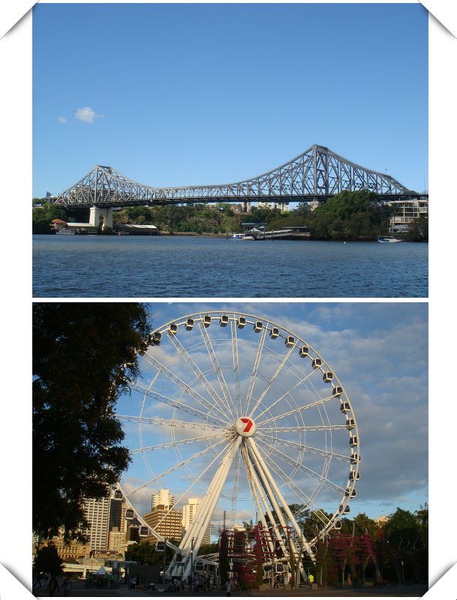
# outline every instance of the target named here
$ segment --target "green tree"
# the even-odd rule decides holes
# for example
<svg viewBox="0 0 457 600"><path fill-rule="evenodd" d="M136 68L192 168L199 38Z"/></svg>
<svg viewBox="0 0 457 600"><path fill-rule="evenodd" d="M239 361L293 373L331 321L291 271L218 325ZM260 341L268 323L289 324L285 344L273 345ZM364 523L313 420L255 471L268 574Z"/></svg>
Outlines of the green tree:
<svg viewBox="0 0 457 600"><path fill-rule="evenodd" d="M83 524L83 498L103 498L129 463L128 450L121 445L124 435L119 422L114 415L114 407L119 394L127 390L131 382L139 373L137 357L146 350L149 330L149 317L144 305L137 303L35 303L33 307L33 530L43 538L53 537L62 527L67 537L77 537L79 527Z"/></svg>
<svg viewBox="0 0 457 600"><path fill-rule="evenodd" d="M376 194L367 190L363 190L355 192L344 191L330 199L310 213L308 219L308 226L314 230L314 237L322 239L344 240L351 239L375 239L383 231L387 230L392 209L382 202Z"/></svg>
<svg viewBox="0 0 457 600"><path fill-rule="evenodd" d="M428 220L427 216L422 215L415 219L410 223L408 227L407 236L409 240L419 242L423 242L428 241Z"/></svg>
<svg viewBox="0 0 457 600"><path fill-rule="evenodd" d="M43 203L43 205L32 209L32 231L36 234L48 234L52 233L51 224L52 220L58 218L66 221L67 217L65 209L62 207L52 203Z"/></svg>
<svg viewBox="0 0 457 600"><path fill-rule="evenodd" d="M135 561L142 564L153 565L161 565L169 559L170 561L172 556L172 552L167 546L166 549L167 555L164 557L164 551L156 551L156 544L149 541L146 541L135 544L131 544L126 552L125 559L129 561Z"/></svg>
<svg viewBox="0 0 457 600"><path fill-rule="evenodd" d="M381 549L385 563L384 567L390 578L394 578L400 582L407 580L426 581L428 572L428 545L427 541L428 521L428 509L425 507L415 513L399 508L391 515L382 530Z"/></svg>

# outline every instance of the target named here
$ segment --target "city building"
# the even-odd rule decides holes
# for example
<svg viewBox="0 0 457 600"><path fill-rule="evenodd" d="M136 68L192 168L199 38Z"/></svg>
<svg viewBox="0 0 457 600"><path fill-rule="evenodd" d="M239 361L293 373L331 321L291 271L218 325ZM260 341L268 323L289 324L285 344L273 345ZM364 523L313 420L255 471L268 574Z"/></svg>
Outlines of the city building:
<svg viewBox="0 0 457 600"><path fill-rule="evenodd" d="M175 499L168 489L162 489L157 493L152 495L151 502L151 511L144 515L145 522L157 532L158 536L148 536L148 540L153 541L165 538L178 542L182 540L182 511L174 508Z"/></svg>
<svg viewBox="0 0 457 600"><path fill-rule="evenodd" d="M87 529L82 532L88 538L88 542L91 550L98 549L108 549L109 530L110 520L111 498L108 497L99 499L86 499L84 502L84 517L91 526Z"/></svg>
<svg viewBox="0 0 457 600"><path fill-rule="evenodd" d="M190 498L187 505L183 506L182 518L182 522L183 532L187 531L194 518L198 508L200 504L200 499L196 498ZM210 544L211 540L210 535L210 524L207 529L202 540L202 545Z"/></svg>
<svg viewBox="0 0 457 600"><path fill-rule="evenodd" d="M395 213L390 220L390 226L391 230L400 232L406 230L411 223L416 219L422 217L428 218L428 198L426 197L413 199L392 201L387 204L395 209Z"/></svg>
<svg viewBox="0 0 457 600"><path fill-rule="evenodd" d="M175 500L174 496L170 493L168 489L162 489L157 493L152 495L151 502L151 509L158 507L167 508L171 508L174 506Z"/></svg>

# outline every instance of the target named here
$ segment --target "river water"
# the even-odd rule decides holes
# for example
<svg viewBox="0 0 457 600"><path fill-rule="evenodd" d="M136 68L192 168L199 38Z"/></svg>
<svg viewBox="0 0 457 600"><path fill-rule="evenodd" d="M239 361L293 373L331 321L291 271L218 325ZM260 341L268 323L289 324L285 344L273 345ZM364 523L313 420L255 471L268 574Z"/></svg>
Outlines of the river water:
<svg viewBox="0 0 457 600"><path fill-rule="evenodd" d="M426 298L428 294L428 244L416 243L382 244L375 242L333 242L270 240L262 241L245 241L214 237L156 236L121 236L35 235L33 239L33 295L37 298L264 298Z"/></svg>

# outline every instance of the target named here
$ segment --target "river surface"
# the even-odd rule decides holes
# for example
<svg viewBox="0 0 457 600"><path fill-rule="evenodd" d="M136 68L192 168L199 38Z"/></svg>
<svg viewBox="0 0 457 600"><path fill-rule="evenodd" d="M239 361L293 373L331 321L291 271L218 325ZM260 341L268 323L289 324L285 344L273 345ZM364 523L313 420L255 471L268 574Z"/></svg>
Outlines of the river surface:
<svg viewBox="0 0 457 600"><path fill-rule="evenodd" d="M34 235L33 240L33 295L37 298L210 298L426 298L428 294L428 244L418 243L381 244L377 242L333 242L270 240L262 241L245 241L214 237L154 236Z"/></svg>

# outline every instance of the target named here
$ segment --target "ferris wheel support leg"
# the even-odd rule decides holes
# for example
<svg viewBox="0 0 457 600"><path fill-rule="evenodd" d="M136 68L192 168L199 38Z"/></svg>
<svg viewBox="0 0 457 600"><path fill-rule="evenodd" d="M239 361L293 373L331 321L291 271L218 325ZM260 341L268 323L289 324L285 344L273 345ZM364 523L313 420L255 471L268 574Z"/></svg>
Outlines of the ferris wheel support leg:
<svg viewBox="0 0 457 600"><path fill-rule="evenodd" d="M259 518L265 531L268 531L272 527L277 539L281 539L280 533L268 503L264 492L257 476L256 475L253 465L249 458L246 448L242 447L243 458L248 478L248 482L255 502L259 512ZM273 540L271 539L267 539L268 548L271 555L273 555L275 550ZM268 517L271 525L269 527L265 517L265 513Z"/></svg>
<svg viewBox="0 0 457 600"><path fill-rule="evenodd" d="M230 470L235 455L241 442L242 438L238 436L231 444L229 449L210 484L204 497L189 528L186 532L180 544L179 548L182 553L184 561L184 565L182 571L182 577L187 578L191 573L194 554L197 555L205 533L210 523L211 517ZM176 554L172 562L167 570L167 576L172 576L178 573L178 566L175 560Z"/></svg>
<svg viewBox="0 0 457 600"><path fill-rule="evenodd" d="M250 437L249 443L254 463L257 467L261 478L262 484L279 518L282 527L286 530L286 523L282 515L281 506L291 523L294 530L300 541L300 547L305 549L312 561L315 562L315 556L310 546L304 538L303 533L278 487L259 451L254 440ZM301 552L296 546L293 540L290 540L290 550L294 555L299 557L299 567L303 577L305 574L302 563Z"/></svg>

